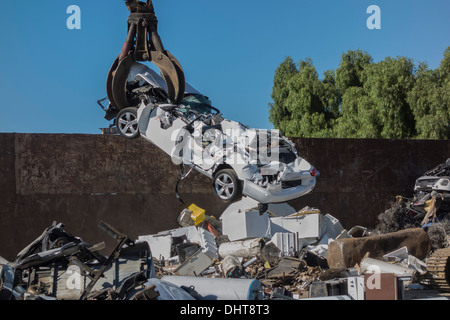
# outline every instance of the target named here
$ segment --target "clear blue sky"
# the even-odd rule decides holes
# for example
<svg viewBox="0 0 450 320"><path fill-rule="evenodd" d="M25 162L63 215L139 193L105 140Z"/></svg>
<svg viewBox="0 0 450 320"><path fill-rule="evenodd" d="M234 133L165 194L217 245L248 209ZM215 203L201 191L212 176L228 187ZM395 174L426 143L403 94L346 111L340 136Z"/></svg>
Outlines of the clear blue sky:
<svg viewBox="0 0 450 320"><path fill-rule="evenodd" d="M213 100L214 105L223 111L224 116L256 128L269 128L268 111L275 69L289 55L296 61L311 57L320 75L326 70L338 68L341 54L351 49L361 49L370 53L376 62L388 57L406 56L417 62L427 62L432 69L438 66L445 48L450 46L450 0L243 0L153 0L159 23L159 32L166 48L176 56L183 66L188 82ZM0 38L2 42L0 53L0 132L55 133L100 133L99 128L109 125L96 101L106 96L105 84L107 73L113 61L120 51L126 35L126 21L129 13L122 0L57 0L29 1L3 0L0 4ZM71 4L81 7L81 30L70 30L66 27L67 9ZM378 5L381 10L381 30L369 30L365 24L370 15L365 12L370 5Z"/></svg>

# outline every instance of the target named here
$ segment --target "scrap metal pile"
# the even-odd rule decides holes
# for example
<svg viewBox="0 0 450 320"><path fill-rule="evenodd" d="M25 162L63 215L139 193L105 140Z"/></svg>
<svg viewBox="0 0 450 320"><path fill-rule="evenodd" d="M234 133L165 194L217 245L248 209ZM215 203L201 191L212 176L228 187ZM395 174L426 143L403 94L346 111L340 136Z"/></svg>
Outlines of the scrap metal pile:
<svg viewBox="0 0 450 320"><path fill-rule="evenodd" d="M405 288L432 288L447 292L448 288L450 262L445 250L432 251L429 235L423 228L410 228L384 234L359 226L346 230L336 218L315 208L306 207L298 211L287 204L271 204L263 215L258 209L258 203L249 197L228 206L219 219L207 216L203 210L193 205L181 213L178 220L180 228L140 237L140 241L147 241L151 247L158 248L154 253L157 276L178 285L196 290L196 297L219 299L285 299L289 300L306 299L376 299L378 293L371 288L369 283L374 274L382 275L382 281L395 282L395 291L382 293L384 298L390 294L397 299L402 299ZM247 280L246 290L238 293L231 283ZM448 273L443 276L441 270L436 270L436 263L445 264ZM247 296L248 288L258 288L259 295ZM436 261L436 252L440 258Z"/></svg>
<svg viewBox="0 0 450 320"><path fill-rule="evenodd" d="M423 228L427 231L431 239L433 249L445 248L450 246L450 158L443 163L427 171L420 177L416 181L412 198L397 195L395 203L378 217L378 222L376 230L381 233L396 231L401 229L418 227Z"/></svg>
<svg viewBox="0 0 450 320"><path fill-rule="evenodd" d="M144 300L153 298L160 294L153 292L154 286L147 282L154 275L152 257L148 245L135 242L106 223L100 223L99 228L117 240L117 244L111 254L106 257L98 252L105 248L105 242L92 245L66 232L62 223L55 223L48 228L34 241L19 253L14 262L9 262L0 257L0 271L1 281L0 300L85 300L122 299Z"/></svg>
<svg viewBox="0 0 450 320"><path fill-rule="evenodd" d="M336 218L317 209L308 207L298 211L286 204L269 205L268 211L261 213L256 202L248 197L227 207L218 220L194 204L182 211L178 218L179 228L143 236L134 241L105 222L100 223L99 227L118 242L109 255L99 253L106 248L104 243L92 245L66 232L63 224L54 224L18 254L14 263L0 257L0 299L52 300L237 300L363 299L402 299L405 289L423 287L449 291L449 248L432 251L428 233L422 228L411 228L385 234L380 234L359 226L346 230ZM377 280L382 284L383 292L376 288Z"/></svg>

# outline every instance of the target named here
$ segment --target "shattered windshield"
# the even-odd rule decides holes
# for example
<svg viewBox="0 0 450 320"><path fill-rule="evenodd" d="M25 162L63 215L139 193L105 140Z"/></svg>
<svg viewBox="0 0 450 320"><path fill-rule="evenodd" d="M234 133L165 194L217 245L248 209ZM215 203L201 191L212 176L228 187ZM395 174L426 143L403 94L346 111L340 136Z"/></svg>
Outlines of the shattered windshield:
<svg viewBox="0 0 450 320"><path fill-rule="evenodd" d="M185 107L185 111L194 111L198 113L205 114L221 113L216 108L212 107L211 102L208 98L200 94L193 94L187 96L182 100L181 104Z"/></svg>

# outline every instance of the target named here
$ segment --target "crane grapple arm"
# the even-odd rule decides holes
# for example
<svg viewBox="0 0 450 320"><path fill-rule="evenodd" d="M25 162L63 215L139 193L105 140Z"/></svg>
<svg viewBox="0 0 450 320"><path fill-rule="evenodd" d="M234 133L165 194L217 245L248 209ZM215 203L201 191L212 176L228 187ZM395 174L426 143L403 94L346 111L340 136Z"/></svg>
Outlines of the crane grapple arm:
<svg viewBox="0 0 450 320"><path fill-rule="evenodd" d="M127 25L127 36L121 52L114 62L108 74L107 81L107 91L108 97L113 107L118 110L122 110L130 106L127 98L126 85L129 72L134 62L141 61L148 61L153 63L158 67L162 74L167 85L168 96L171 103L179 104L184 97L185 87L185 79L183 70L180 63L169 51L165 49L157 30L158 21L156 17L152 1L143 2L136 0L126 0L125 3L130 12Z"/></svg>

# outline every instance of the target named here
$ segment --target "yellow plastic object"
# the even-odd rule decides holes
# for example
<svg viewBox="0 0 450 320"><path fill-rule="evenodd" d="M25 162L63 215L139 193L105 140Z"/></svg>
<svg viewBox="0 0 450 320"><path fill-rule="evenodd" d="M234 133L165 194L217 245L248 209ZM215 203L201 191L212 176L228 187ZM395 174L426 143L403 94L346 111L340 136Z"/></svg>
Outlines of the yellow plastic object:
<svg viewBox="0 0 450 320"><path fill-rule="evenodd" d="M189 208L190 211L192 212L191 217L194 222L195 222L195 226L197 226L202 222L205 220L205 210L198 207L194 204L192 204Z"/></svg>
<svg viewBox="0 0 450 320"><path fill-rule="evenodd" d="M424 210L428 212L429 210L433 205L433 199L429 200L428 199L425 203Z"/></svg>

